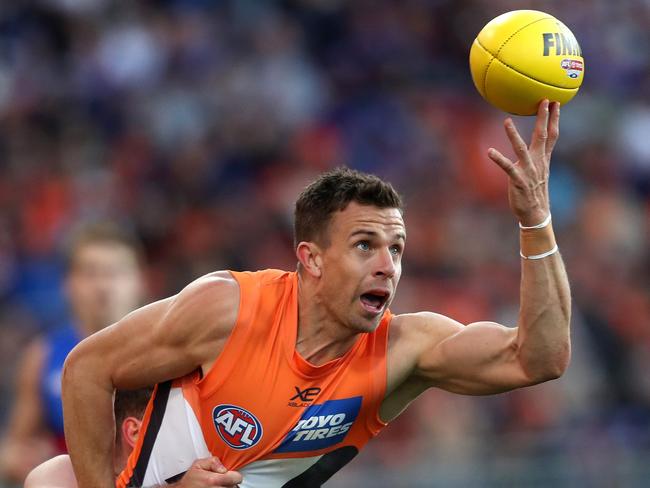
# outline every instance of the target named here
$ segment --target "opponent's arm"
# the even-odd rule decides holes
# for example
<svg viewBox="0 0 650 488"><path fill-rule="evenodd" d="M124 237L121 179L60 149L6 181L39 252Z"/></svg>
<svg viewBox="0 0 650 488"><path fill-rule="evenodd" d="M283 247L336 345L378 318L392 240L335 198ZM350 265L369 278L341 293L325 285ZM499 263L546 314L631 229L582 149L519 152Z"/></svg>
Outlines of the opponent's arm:
<svg viewBox="0 0 650 488"><path fill-rule="evenodd" d="M66 361L62 380L65 435L79 487L114 487L113 458L114 438L113 395L115 389L135 389L184 375L213 361L220 350L235 322L238 310L239 294L238 285L229 273L223 272L203 277L189 285L176 296L153 303L131 313L117 323L85 339L71 352Z"/></svg>
<svg viewBox="0 0 650 488"><path fill-rule="evenodd" d="M222 487L226 488L235 487L243 481L240 472L228 471L217 457L210 457L195 461L179 482L172 484L177 488L205 488L209 487L216 488ZM32 470L27 477L24 484L24 488L77 488L77 483L70 459L68 455L60 455L41 464Z"/></svg>
<svg viewBox="0 0 650 488"><path fill-rule="evenodd" d="M482 394L495 393L538 383L559 377L566 370L570 355L569 329L571 300L568 280L560 254L556 252L540 259L521 259L520 305L518 327L510 328L491 322L480 322L464 326L447 318L432 314L416 314L410 318L416 335L421 335L420 340L430 344L418 357L414 373L430 385L465 394ZM514 164L493 148L487 154L509 175L509 200L511 209L523 226L533 226L542 222L550 215L548 180L550 156L559 134L559 104L540 103L530 147L526 146L510 119L505 122L506 132L519 160ZM524 256L542 255L554 249L555 241L551 224L541 228L520 231L521 251Z"/></svg>
<svg viewBox="0 0 650 488"><path fill-rule="evenodd" d="M24 488L77 488L77 485L69 455L59 455L42 463L34 468L27 476L24 483Z"/></svg>

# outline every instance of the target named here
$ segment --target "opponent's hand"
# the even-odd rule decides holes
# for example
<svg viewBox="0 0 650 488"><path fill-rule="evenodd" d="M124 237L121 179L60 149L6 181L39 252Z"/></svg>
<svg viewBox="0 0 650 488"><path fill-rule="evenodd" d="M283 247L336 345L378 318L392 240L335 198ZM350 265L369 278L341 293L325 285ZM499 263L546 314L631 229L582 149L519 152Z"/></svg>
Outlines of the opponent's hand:
<svg viewBox="0 0 650 488"><path fill-rule="evenodd" d="M204 488L208 487L217 488L231 488L235 487L242 482L242 476L239 472L227 470L218 458L215 456L196 460L181 479L175 486L179 488Z"/></svg>
<svg viewBox="0 0 650 488"><path fill-rule="evenodd" d="M504 124L506 132L518 160L514 163L494 148L488 149L488 156L506 172L509 178L508 191L510 207L522 225L527 226L536 225L543 221L550 213L550 207L548 189L549 168L551 154L559 135L560 104L556 102L551 103L547 100L543 100L539 105L530 146L527 146L517 130L511 118L507 118Z"/></svg>

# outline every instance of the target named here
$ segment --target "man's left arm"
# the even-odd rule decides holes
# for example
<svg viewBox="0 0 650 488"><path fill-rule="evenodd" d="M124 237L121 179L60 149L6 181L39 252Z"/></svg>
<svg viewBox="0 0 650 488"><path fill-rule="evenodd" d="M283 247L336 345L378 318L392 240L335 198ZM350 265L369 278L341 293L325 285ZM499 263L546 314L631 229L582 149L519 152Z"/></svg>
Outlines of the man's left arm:
<svg viewBox="0 0 650 488"><path fill-rule="evenodd" d="M488 154L509 176L509 204L520 224L521 263L520 306L517 328L510 328L491 322L479 322L464 326L446 317L427 313L402 316L405 323L409 323L410 335L415 343L426 344L418 352L413 376L427 384L463 394L491 394L538 383L559 377L568 366L570 355L569 325L571 304L569 284L562 259L557 249L550 218L548 183L550 157L559 133L559 104L543 101L539 107L531 144L527 146L517 131L511 119L506 120L504 127L519 161L514 163L495 150L490 148Z"/></svg>

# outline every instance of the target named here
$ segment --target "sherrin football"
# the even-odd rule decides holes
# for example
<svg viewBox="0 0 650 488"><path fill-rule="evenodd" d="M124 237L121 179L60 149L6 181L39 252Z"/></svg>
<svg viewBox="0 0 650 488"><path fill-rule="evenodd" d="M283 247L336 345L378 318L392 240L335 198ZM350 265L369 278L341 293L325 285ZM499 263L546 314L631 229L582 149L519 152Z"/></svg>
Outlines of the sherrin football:
<svg viewBox="0 0 650 488"><path fill-rule="evenodd" d="M503 111L518 115L531 115L536 113L539 102L545 98L565 104L575 96L584 79L584 61L580 47L573 33L561 21L546 13L533 10L518 10L505 13L491 20L478 34L472 45L470 53L470 69L475 86L484 99Z"/></svg>

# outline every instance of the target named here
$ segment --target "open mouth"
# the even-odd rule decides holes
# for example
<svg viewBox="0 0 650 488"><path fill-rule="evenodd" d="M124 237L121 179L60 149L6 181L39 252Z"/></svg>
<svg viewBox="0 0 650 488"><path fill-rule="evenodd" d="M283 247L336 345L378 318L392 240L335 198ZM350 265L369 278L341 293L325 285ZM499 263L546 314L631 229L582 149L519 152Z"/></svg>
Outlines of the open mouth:
<svg viewBox="0 0 650 488"><path fill-rule="evenodd" d="M384 306L389 299L390 293L386 290L371 290L368 292L364 293L360 296L360 300L363 308L370 312L374 314L378 314L382 311Z"/></svg>

